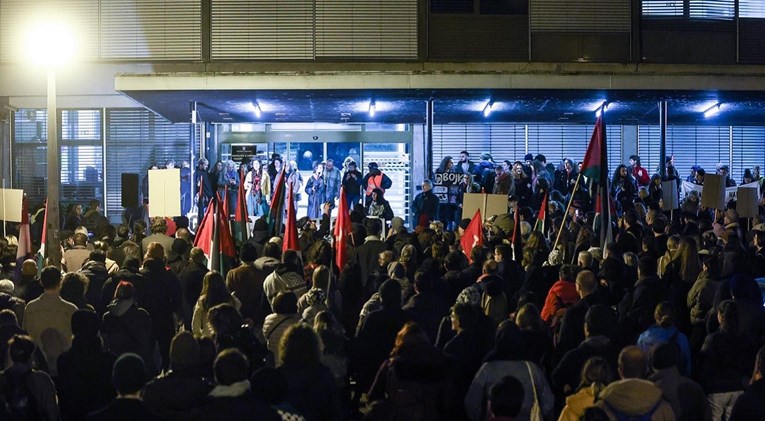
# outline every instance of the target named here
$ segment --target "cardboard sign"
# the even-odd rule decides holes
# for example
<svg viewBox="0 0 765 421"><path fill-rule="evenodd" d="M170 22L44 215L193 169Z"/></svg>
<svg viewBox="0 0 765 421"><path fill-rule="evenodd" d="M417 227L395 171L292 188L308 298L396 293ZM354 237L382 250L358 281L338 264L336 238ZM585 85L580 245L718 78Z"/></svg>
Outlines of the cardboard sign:
<svg viewBox="0 0 765 421"><path fill-rule="evenodd" d="M149 197L150 201L149 208L149 217L171 217L180 216L181 212L180 203L180 169L177 168L173 169L148 170L149 184Z"/></svg>
<svg viewBox="0 0 765 421"><path fill-rule="evenodd" d="M726 206L725 197L725 178L716 174L706 174L705 176L701 199L701 206L714 209L725 210Z"/></svg>
<svg viewBox="0 0 765 421"><path fill-rule="evenodd" d="M662 190L662 199L663 203L662 208L663 211L669 211L680 208L679 201L679 194L678 187L676 181L672 180L671 180L661 182Z"/></svg>
<svg viewBox="0 0 765 421"><path fill-rule="evenodd" d="M758 198L757 189L749 187L739 187L737 193L736 210L739 216L743 218L751 218L759 215L758 202L759 202Z"/></svg>
<svg viewBox="0 0 765 421"><path fill-rule="evenodd" d="M22 218L23 189L0 189L0 220L8 222L21 222Z"/></svg>
<svg viewBox="0 0 765 421"><path fill-rule="evenodd" d="M508 198L506 195L496 194L474 193L466 193L463 197L462 219L474 217L476 209L480 209L482 218L486 219L493 216L508 213Z"/></svg>

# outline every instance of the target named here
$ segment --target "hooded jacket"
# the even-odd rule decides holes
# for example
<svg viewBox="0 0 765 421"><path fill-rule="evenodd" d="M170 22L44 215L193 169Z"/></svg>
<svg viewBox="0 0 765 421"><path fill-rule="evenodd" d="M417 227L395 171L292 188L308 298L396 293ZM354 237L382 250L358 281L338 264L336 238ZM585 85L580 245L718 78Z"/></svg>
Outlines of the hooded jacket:
<svg viewBox="0 0 765 421"><path fill-rule="evenodd" d="M615 419L617 412L630 417L637 417L652 413L651 420L656 421L664 420L669 421L675 421L674 413L669 403L662 399L662 390L650 381L634 378L629 378L612 383L603 390L595 406L601 408L608 414L610 419Z"/></svg>

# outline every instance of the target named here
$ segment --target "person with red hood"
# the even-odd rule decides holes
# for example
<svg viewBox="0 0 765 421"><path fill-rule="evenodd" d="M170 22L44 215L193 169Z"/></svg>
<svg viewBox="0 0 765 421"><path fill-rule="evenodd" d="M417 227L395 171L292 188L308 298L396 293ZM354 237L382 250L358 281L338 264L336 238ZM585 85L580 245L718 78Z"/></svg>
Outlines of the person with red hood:
<svg viewBox="0 0 765 421"><path fill-rule="evenodd" d="M557 313L575 304L579 301L579 296L577 292L575 282L578 271L577 267L573 265L562 265L559 271L559 280L555 282L549 291L540 315L544 321L549 324L552 322L556 315L562 316Z"/></svg>

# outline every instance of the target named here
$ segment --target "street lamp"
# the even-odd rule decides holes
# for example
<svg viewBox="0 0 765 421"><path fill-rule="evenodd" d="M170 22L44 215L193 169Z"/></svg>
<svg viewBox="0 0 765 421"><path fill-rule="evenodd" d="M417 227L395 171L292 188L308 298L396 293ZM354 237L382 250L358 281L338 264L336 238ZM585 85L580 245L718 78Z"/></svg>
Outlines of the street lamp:
<svg viewBox="0 0 765 421"><path fill-rule="evenodd" d="M49 21L43 21L33 26L27 38L29 41L27 51L30 61L47 69L47 73L47 225L46 252L49 264L56 267L61 268L61 253L59 207L59 188L61 183L60 168L59 146L57 134L56 75L55 70L63 65L73 57L76 44L71 30L61 22Z"/></svg>

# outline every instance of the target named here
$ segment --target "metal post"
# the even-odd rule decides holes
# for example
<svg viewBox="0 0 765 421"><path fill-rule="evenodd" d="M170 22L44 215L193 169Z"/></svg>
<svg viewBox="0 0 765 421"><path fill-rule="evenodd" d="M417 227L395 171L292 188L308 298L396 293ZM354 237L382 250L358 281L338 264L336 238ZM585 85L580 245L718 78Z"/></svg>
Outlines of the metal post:
<svg viewBox="0 0 765 421"><path fill-rule="evenodd" d="M667 124L667 100L659 101L658 107L659 105L660 145L660 158L659 173L664 181L667 177L666 166L666 146Z"/></svg>
<svg viewBox="0 0 765 421"><path fill-rule="evenodd" d="M425 162L426 173L423 177L427 179L431 177L433 173L433 128L434 106L434 102L432 98L430 98L427 103L426 126L427 124L426 142L425 155L426 153Z"/></svg>
<svg viewBox="0 0 765 421"><path fill-rule="evenodd" d="M50 265L60 268L61 264L60 225L59 210L60 166L57 126L56 81L56 77L54 69L48 69L47 93L47 193L48 205L46 251Z"/></svg>

